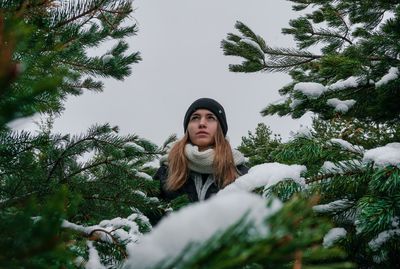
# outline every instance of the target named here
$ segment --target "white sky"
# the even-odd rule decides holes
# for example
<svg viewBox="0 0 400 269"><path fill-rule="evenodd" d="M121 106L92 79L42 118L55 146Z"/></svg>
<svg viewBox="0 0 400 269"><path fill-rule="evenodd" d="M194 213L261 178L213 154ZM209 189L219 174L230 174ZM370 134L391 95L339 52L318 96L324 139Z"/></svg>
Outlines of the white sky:
<svg viewBox="0 0 400 269"><path fill-rule="evenodd" d="M69 133L82 133L94 123L109 123L119 126L122 134L135 133L160 145L171 134L176 133L180 137L183 131L182 123L184 114L189 105L199 97L213 97L225 107L229 128L228 133L232 146L239 146L242 136L246 136L249 130L253 131L259 121L269 125L275 133L280 133L286 138L290 130L297 130L300 124L309 124L310 120L306 117L300 121L294 121L289 118L271 117L261 117L260 112L267 104L281 98L277 91L290 81L290 76L282 73L259 73L245 74L228 72L228 64L240 62L239 58L224 56L219 44L228 32L235 32L234 25L237 20L244 22L255 32L263 37L270 46L294 46L291 36L282 36L280 28L288 26L289 19L295 17L295 13L291 10L291 2L282 0L204 0L200 1L186 0L136 0L134 4L135 10L133 17L138 22L139 34L128 40L132 51L140 51L143 59L139 64L133 65L131 76L122 81L106 80L104 93L87 93L81 96L69 98L65 106L66 110L56 122L54 127L56 132Z"/></svg>

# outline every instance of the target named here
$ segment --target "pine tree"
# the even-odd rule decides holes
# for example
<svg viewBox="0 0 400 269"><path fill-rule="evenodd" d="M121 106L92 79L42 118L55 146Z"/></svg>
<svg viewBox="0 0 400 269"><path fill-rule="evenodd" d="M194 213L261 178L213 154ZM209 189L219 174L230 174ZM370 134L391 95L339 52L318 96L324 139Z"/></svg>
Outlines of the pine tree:
<svg viewBox="0 0 400 269"><path fill-rule="evenodd" d="M275 135L273 139L271 138L272 132L269 127L262 123L259 123L256 128L254 134L249 131L248 133L248 137L242 137L242 141L238 149L241 152L250 160L248 162L250 166L252 166L266 162L269 162L273 160L269 156L270 152L274 150L281 142L281 139L279 135Z"/></svg>
<svg viewBox="0 0 400 269"><path fill-rule="evenodd" d="M132 0L120 0L116 1L106 0L73 1L29 0L12 1L3 0L0 4L0 31L2 38L1 53L2 57L1 92L1 126L14 118L32 115L34 113L60 113L63 108L63 102L68 95L80 95L84 90L101 91L103 87L102 81L95 81L95 77L122 79L131 73L131 64L137 62L141 59L139 53L135 52L125 55L129 46L123 39L135 34L137 30L136 24L124 24L132 11ZM108 40L116 40L115 46L101 56L89 56L86 50L98 47L101 43Z"/></svg>
<svg viewBox="0 0 400 269"><path fill-rule="evenodd" d="M162 152L156 145L135 135L120 136L117 128L107 124L95 125L82 135L71 136L52 133L52 115L62 112L64 99L69 95L79 95L85 90L102 91L102 81L96 81L97 77L123 79L131 74L131 65L140 60L140 54L136 52L126 54L128 46L124 39L136 33L138 27L127 20L132 12L132 0L115 1L103 0L76 1L28 0L12 1L0 1L0 201L0 268L81 268L88 264L99 268L103 266L116 267L126 258L126 245L132 244L139 235L148 231L164 210L164 206L156 197L160 186L150 179L154 169L146 165ZM43 123L39 132L34 134L25 131L13 132L6 124L15 119L31 115L36 113L47 114L48 121ZM87 51L96 47L108 40L115 40L116 45L102 56L88 56Z"/></svg>
<svg viewBox="0 0 400 269"><path fill-rule="evenodd" d="M294 10L305 12L298 18L290 21L290 28L283 29L282 33L292 35L297 43L297 48L271 48L265 41L242 22L237 22L235 26L241 34L229 34L222 44L225 54L244 58L243 64L229 65L232 72L285 71L291 75L293 82L279 90L280 94L286 97L282 103L268 105L261 113L265 115L290 115L296 119L311 110L316 116L312 130L306 134L300 133L290 141L281 145L268 156L275 161L288 164L303 164L307 166L306 181L309 187L303 190L289 180L272 187L264 194L276 194L284 200L299 192L309 195L320 194L320 206L313 207L317 214L330 216L335 225L344 234L333 244L344 249L351 259L360 268L394 268L398 265L399 237L400 198L399 194L399 158L400 152L398 131L399 127L399 46L400 1L346 1L292 0ZM307 49L317 44L321 53L314 53Z"/></svg>

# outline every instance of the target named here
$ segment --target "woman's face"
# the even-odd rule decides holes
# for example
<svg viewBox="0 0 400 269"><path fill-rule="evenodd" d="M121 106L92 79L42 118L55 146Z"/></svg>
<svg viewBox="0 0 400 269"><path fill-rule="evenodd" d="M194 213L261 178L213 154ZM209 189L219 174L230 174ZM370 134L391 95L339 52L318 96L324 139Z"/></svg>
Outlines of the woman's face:
<svg viewBox="0 0 400 269"><path fill-rule="evenodd" d="M187 128L190 140L192 144L197 145L200 151L205 150L214 144L218 125L218 120L216 116L210 111L206 109L197 109L191 116Z"/></svg>

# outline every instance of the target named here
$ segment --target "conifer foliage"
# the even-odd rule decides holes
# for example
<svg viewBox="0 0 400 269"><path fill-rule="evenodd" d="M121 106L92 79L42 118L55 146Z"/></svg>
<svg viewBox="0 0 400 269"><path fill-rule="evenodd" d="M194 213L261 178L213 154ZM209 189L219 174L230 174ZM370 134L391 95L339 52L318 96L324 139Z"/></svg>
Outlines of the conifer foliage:
<svg viewBox="0 0 400 269"><path fill-rule="evenodd" d="M151 222L159 217L161 209L159 200L152 196L157 196L159 187L150 179L154 169L147 165L159 152L158 146L135 135L118 135L118 128L107 124L95 125L81 135L60 135L52 132L53 115L62 112L63 102L68 95L79 95L85 90L102 91L102 83L95 78L112 78L122 80L131 73L131 65L141 60L138 52L128 53L128 46L124 39L136 33L137 27L128 20L132 10L132 0L90 0L80 1L26 0L14 1L2 0L0 6L0 268L93 268L116 267L127 257L125 246L136 241L138 236L151 228ZM36 113L46 114L47 121L43 123L37 134L11 130L7 124L16 119ZM105 41L113 41L116 45L101 56L88 56L88 49L96 48Z"/></svg>
<svg viewBox="0 0 400 269"><path fill-rule="evenodd" d="M137 30L136 24L124 24L132 11L132 0L117 0L58 1L48 0L23 0L15 1L1 0L0 4L1 14L0 28L2 39L1 51L2 55L2 62L1 116L0 121L1 125L17 117L27 116L37 112L49 112L56 113L62 111L63 101L69 95L79 95L85 90L102 91L102 82L96 81L95 77L122 79L131 73L130 64L138 62L140 58L139 52L127 53L128 45L123 39L135 34ZM109 40L115 40L115 46L107 52L100 56L88 56L87 50L98 46L103 42Z"/></svg>
<svg viewBox="0 0 400 269"><path fill-rule="evenodd" d="M221 45L226 55L242 57L244 61L240 64L229 65L232 72L285 71L291 75L293 82L279 90L285 98L283 102L270 104L261 113L265 115L290 115L295 119L310 111L314 113L313 128L299 131L291 140L281 144L271 151L266 160L280 163L305 165L308 169L304 175L307 185L303 187L289 179L263 190L265 196L276 195L285 201L298 192L310 197L316 194L320 196L320 205L314 206L316 215L330 216L335 226L324 238L325 248L337 246L345 250L350 260L360 268L393 268L398 267L400 202L399 189L400 175L399 96L399 41L400 1L347 1L291 0L294 9L304 14L290 21L290 27L283 29L282 33L292 35L297 43L297 48L274 48L242 22L237 22L235 26L239 34L230 33ZM258 141L257 137L250 136L243 139L242 145ZM263 159L263 155L254 150L249 155L254 159L256 154Z"/></svg>

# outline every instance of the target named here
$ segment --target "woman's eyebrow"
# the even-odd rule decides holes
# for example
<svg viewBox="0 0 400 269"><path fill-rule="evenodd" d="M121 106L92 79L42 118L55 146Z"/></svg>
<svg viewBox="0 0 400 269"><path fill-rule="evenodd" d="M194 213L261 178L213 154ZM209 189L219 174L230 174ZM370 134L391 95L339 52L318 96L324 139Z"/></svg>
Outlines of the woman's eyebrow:
<svg viewBox="0 0 400 269"><path fill-rule="evenodd" d="M195 112L190 116L201 116L201 114L197 112ZM206 112L205 116L211 116L209 115L214 116L215 116L215 114L211 112L207 113Z"/></svg>

